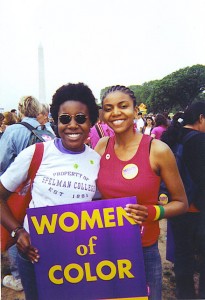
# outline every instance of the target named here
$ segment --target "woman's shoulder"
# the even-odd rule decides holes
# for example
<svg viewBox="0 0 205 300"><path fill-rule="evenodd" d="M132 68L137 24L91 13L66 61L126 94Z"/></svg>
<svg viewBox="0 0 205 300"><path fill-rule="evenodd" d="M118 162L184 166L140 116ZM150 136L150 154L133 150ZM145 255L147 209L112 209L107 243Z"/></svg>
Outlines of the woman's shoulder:
<svg viewBox="0 0 205 300"><path fill-rule="evenodd" d="M31 159L35 151L36 145L37 144L33 144L29 146L21 151L18 156L24 157L29 159L30 157ZM44 155L45 153L48 154L49 152L53 155L55 147L54 144L53 140L49 141L48 141L41 143L44 145L43 149ZM51 148L52 146L52 150Z"/></svg>
<svg viewBox="0 0 205 300"><path fill-rule="evenodd" d="M171 164L169 163L174 163L175 160L174 155L172 151L167 144L157 139L153 139L151 144L150 155L150 161L153 169L159 176L161 168L165 166Z"/></svg>
<svg viewBox="0 0 205 300"><path fill-rule="evenodd" d="M103 155L106 149L109 139L112 139L113 137L106 136L102 138L101 138L98 142L94 150L101 156Z"/></svg>
<svg viewBox="0 0 205 300"><path fill-rule="evenodd" d="M170 148L167 144L160 140L156 139L152 139L151 146L151 150L155 155L159 155L166 154L168 152L170 152Z"/></svg>
<svg viewBox="0 0 205 300"><path fill-rule="evenodd" d="M154 126L152 130L152 132L156 132L160 129L159 128L158 126Z"/></svg>
<svg viewBox="0 0 205 300"><path fill-rule="evenodd" d="M100 157L99 153L87 145L85 145L86 149L86 152L89 153L90 156L97 159L100 159Z"/></svg>

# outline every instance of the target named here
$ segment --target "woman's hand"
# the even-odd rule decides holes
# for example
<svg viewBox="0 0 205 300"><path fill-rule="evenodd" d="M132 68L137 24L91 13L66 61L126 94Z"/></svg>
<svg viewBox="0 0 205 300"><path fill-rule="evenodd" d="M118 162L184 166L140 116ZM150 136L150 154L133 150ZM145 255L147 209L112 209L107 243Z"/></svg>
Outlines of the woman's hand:
<svg viewBox="0 0 205 300"><path fill-rule="evenodd" d="M137 204L127 204L125 208L124 208L128 215L134 219L137 224L141 225L146 219L148 215L148 211L146 206Z"/></svg>
<svg viewBox="0 0 205 300"><path fill-rule="evenodd" d="M25 254L32 263L38 262L38 261L40 257L38 253L38 249L32 246L30 242L30 236L25 229L22 228L22 229L17 232L17 242L16 244L19 251Z"/></svg>

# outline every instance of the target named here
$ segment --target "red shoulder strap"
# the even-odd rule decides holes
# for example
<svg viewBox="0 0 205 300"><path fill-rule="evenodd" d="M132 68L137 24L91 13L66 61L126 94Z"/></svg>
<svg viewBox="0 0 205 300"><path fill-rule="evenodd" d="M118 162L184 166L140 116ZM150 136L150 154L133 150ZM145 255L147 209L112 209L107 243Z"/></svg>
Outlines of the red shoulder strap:
<svg viewBox="0 0 205 300"><path fill-rule="evenodd" d="M17 193L21 191L26 184L30 181L30 187L31 189L31 185L35 177L42 160L43 155L44 151L44 144L42 143L36 143L35 146L35 150L29 167L27 179L19 186L16 190Z"/></svg>
<svg viewBox="0 0 205 300"><path fill-rule="evenodd" d="M42 143L36 143L35 145L35 149L30 165L28 173L28 178L30 178L32 182L33 181L38 170L41 163L44 151L44 144Z"/></svg>

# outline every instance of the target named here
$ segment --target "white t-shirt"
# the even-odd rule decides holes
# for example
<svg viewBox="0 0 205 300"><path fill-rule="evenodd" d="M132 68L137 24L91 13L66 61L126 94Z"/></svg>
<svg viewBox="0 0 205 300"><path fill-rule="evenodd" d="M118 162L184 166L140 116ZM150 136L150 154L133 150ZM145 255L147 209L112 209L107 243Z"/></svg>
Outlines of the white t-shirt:
<svg viewBox="0 0 205 300"><path fill-rule="evenodd" d="M151 133L151 131L152 127L145 127L144 134L146 135L150 135Z"/></svg>
<svg viewBox="0 0 205 300"><path fill-rule="evenodd" d="M44 143L44 152L41 164L38 170L33 183L32 192L31 190L32 198L29 207L32 208L50 206L80 202L91 201L96 191L96 181L98 173L100 161L100 155L86 145L84 153L76 154L63 153L58 149L56 147L53 140ZM15 191L20 184L26 180L30 163L35 149L35 145L33 145L20 152L20 153L15 160L1 177L1 181L4 187L11 192ZM24 222L25 229L28 230L27 222Z"/></svg>
<svg viewBox="0 0 205 300"><path fill-rule="evenodd" d="M138 119L137 118L136 126L137 124L137 129L140 133L140 131L144 126L144 122L142 118Z"/></svg>

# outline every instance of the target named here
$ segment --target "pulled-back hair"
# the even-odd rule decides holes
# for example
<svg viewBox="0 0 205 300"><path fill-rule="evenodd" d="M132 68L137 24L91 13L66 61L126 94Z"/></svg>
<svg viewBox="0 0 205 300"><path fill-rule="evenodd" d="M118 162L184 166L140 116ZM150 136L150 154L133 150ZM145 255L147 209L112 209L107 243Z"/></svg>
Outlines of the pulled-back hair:
<svg viewBox="0 0 205 300"><path fill-rule="evenodd" d="M118 91L123 93L129 95L132 100L133 100L133 103L134 107L137 105L136 100L136 98L133 91L127 87L122 85L114 85L116 86L112 86L106 91L105 92L102 97L102 104L105 98L106 98L108 94Z"/></svg>
<svg viewBox="0 0 205 300"><path fill-rule="evenodd" d="M199 119L200 115L203 115L205 118L205 102L196 102L192 104L185 110L184 115L184 120L183 125L192 125L196 123Z"/></svg>
<svg viewBox="0 0 205 300"><path fill-rule="evenodd" d="M168 127L166 131L163 132L161 137L160 139L164 142L171 148L178 142L180 142L181 138L181 130L183 126L183 119L184 113L182 112L177 112L173 117L173 119L170 126Z"/></svg>
<svg viewBox="0 0 205 300"><path fill-rule="evenodd" d="M60 107L64 102L69 101L78 101L86 105L88 109L89 113L89 116L91 123L92 126L96 123L99 115L98 111L98 107L96 103L95 98L92 92L88 86L83 83L78 83L76 84L70 83L67 84L62 86L57 90L53 96L50 111L53 119L56 125L58 122L58 114Z"/></svg>
<svg viewBox="0 0 205 300"><path fill-rule="evenodd" d="M27 117L31 117L36 118L39 113L40 113L41 105L40 103L35 97L31 96L23 96L20 100L18 105L18 109L20 113Z"/></svg>

